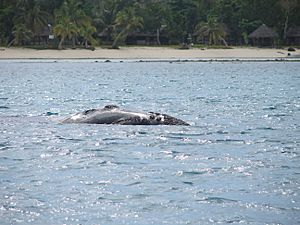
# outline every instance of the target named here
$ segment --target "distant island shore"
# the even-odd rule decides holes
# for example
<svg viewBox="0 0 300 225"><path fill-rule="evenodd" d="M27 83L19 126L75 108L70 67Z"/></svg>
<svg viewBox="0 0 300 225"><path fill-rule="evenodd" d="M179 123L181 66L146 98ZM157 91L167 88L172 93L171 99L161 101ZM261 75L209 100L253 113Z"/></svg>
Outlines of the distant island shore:
<svg viewBox="0 0 300 225"><path fill-rule="evenodd" d="M118 50L112 49L97 48L93 51L84 49L77 49L55 50L49 49L43 50L39 50L27 48L2 48L0 50L0 59L142 59L158 60L167 59L173 60L200 59L271 59L293 59L300 60L300 50L298 49L294 52L290 52L286 49L264 48L251 48L253 47L245 48L217 49L204 49L194 48L186 50L182 50L174 48L160 47L122 47Z"/></svg>

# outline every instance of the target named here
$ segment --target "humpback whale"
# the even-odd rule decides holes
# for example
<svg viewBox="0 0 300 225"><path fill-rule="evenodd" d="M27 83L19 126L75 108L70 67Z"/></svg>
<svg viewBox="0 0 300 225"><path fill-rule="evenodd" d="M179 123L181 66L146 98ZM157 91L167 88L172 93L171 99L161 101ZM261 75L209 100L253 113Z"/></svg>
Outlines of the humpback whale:
<svg viewBox="0 0 300 225"><path fill-rule="evenodd" d="M159 113L151 112L137 112L128 110L124 110L115 105L108 105L103 108L97 109L91 109L81 112L75 114L71 116L64 119L61 123L77 123L100 124L109 124L130 125L183 125L188 126L189 124L184 121L168 115Z"/></svg>

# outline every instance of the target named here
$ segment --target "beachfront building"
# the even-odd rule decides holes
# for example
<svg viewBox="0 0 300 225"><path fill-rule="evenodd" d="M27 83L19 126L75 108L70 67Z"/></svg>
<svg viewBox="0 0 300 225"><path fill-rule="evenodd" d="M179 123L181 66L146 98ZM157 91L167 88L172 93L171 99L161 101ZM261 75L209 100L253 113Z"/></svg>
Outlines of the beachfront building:
<svg viewBox="0 0 300 225"><path fill-rule="evenodd" d="M97 37L101 40L101 44L112 44L113 41L111 36L111 32L108 31L108 29L104 29L102 32L98 33L97 32Z"/></svg>
<svg viewBox="0 0 300 225"><path fill-rule="evenodd" d="M44 27L41 31L35 34L34 34L32 42L34 42L31 44L35 45L39 45L48 46L50 40L49 38L51 34L51 31L49 27ZM53 36L52 40L54 38Z"/></svg>
<svg viewBox="0 0 300 225"><path fill-rule="evenodd" d="M262 24L262 25L252 32L248 37L250 41L250 44L254 45L252 46L265 47L275 47L278 38L278 34L272 29L266 25L264 24Z"/></svg>
<svg viewBox="0 0 300 225"><path fill-rule="evenodd" d="M291 45L295 45L299 46L300 44L300 26L296 27L293 27L289 28L287 32L286 39L287 44Z"/></svg>
<svg viewBox="0 0 300 225"><path fill-rule="evenodd" d="M126 44L131 45L158 45L157 37L157 33L153 33L147 32L146 33L142 32L130 32L127 37L125 41ZM168 44L168 38L164 35L160 34L159 39L161 44Z"/></svg>
<svg viewBox="0 0 300 225"><path fill-rule="evenodd" d="M54 45L55 39L54 35L52 31L52 27L49 23L48 26L43 27L39 32L35 33L32 40L31 45L36 46L36 47L39 46L46 48L53 47L51 48L55 47Z"/></svg>
<svg viewBox="0 0 300 225"><path fill-rule="evenodd" d="M157 33L144 32L140 32L134 31L135 32L130 32L127 36L124 42L127 45L158 45L157 37ZM113 41L110 33L106 30L105 30L98 34L98 36L103 44L112 44ZM160 34L159 39L161 44L168 44L169 42L169 40L167 36L163 34Z"/></svg>

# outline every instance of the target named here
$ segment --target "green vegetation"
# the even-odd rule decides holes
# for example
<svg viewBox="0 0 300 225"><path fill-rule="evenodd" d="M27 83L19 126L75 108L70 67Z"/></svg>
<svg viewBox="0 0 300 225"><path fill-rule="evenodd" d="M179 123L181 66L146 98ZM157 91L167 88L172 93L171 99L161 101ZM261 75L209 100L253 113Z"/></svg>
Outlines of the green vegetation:
<svg viewBox="0 0 300 225"><path fill-rule="evenodd" d="M134 32L151 35L153 45L177 45L181 43L200 42L211 46L222 45L248 45L248 35L260 25L265 24L275 30L279 35L279 40L282 44L286 43L287 32L290 27L300 26L300 0L149 0L145 1L139 0L8 0L0 0L0 44L7 46L33 46L41 42L49 43L48 37L50 33L55 35L55 47L61 49L66 46L90 48L90 46L110 44L112 48L118 48L119 45L123 45L127 37Z"/></svg>
<svg viewBox="0 0 300 225"><path fill-rule="evenodd" d="M112 46L112 48L118 48L118 43L122 40L124 41L130 31L132 31L137 28L142 28L143 26L143 18L138 16L136 16L135 10L136 9L132 7L128 7L118 13L116 16L114 29L116 33L114 39Z"/></svg>
<svg viewBox="0 0 300 225"><path fill-rule="evenodd" d="M223 23L218 22L218 18L216 17L209 17L207 20L207 22L200 22L196 27L197 36L199 37L203 37L208 36L209 41L209 45L217 45L220 41L226 46L228 46L227 42L225 41L226 33L225 28Z"/></svg>

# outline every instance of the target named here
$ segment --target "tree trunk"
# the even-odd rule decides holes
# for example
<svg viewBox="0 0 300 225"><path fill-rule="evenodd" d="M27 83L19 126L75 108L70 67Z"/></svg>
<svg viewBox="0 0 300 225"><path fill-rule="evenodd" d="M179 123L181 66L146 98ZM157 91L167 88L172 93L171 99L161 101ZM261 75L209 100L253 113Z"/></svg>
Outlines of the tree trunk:
<svg viewBox="0 0 300 225"><path fill-rule="evenodd" d="M118 43L120 39L127 31L127 30L125 27L117 36L114 41L112 45L113 50L114 49L118 49Z"/></svg>
<svg viewBox="0 0 300 225"><path fill-rule="evenodd" d="M228 47L228 45L226 41L223 37L219 37L223 44L227 47Z"/></svg>
<svg viewBox="0 0 300 225"><path fill-rule="evenodd" d="M10 47L14 44L15 38L13 40L9 42L7 47L9 48Z"/></svg>
<svg viewBox="0 0 300 225"><path fill-rule="evenodd" d="M284 27L284 40L285 42L287 37L288 23L289 17L289 13L287 11L286 15Z"/></svg>
<svg viewBox="0 0 300 225"><path fill-rule="evenodd" d="M88 46L88 42L86 38L85 43L85 47L87 50Z"/></svg>
<svg viewBox="0 0 300 225"><path fill-rule="evenodd" d="M59 49L61 50L62 49L62 45L64 41L64 37L62 37L59 43L58 48Z"/></svg>
<svg viewBox="0 0 300 225"><path fill-rule="evenodd" d="M157 42L158 43L156 44L161 45L160 38L160 30L158 27L156 36Z"/></svg>
<svg viewBox="0 0 300 225"><path fill-rule="evenodd" d="M76 49L76 40L74 36L72 38L72 48L75 49Z"/></svg>

